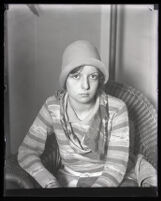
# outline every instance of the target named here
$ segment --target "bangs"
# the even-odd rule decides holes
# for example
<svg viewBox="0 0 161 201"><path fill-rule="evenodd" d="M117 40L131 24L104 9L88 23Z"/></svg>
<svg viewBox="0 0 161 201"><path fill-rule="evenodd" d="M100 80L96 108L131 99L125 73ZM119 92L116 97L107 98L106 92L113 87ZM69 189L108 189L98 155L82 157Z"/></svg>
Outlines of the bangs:
<svg viewBox="0 0 161 201"><path fill-rule="evenodd" d="M77 74L81 72L84 66L79 66L75 68L68 74L70 75Z"/></svg>

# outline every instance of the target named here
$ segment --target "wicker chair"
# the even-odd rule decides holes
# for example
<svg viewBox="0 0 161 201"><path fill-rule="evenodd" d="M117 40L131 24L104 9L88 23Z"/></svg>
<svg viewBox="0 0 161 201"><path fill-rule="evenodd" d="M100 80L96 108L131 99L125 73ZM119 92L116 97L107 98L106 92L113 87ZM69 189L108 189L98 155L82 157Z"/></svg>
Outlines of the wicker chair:
<svg viewBox="0 0 161 201"><path fill-rule="evenodd" d="M126 104L128 109L130 122L131 122L130 133L131 147L131 151L135 154L141 153L156 169L157 167L157 114L155 109L151 103L149 101L141 92L130 86L114 82L115 81L109 81L105 89L107 93L119 98L123 100Z"/></svg>
<svg viewBox="0 0 161 201"><path fill-rule="evenodd" d="M130 151L135 154L142 153L146 159L157 169L157 115L156 111L152 105L148 100L142 93L130 86L126 86L122 84L112 81L108 81L108 82L105 88L106 92L111 95L119 98L123 100L126 104L128 109L130 122ZM5 163L5 189L26 188L41 188L39 184L27 173L19 166L17 160L17 156L15 155L7 159ZM59 154L57 143L53 134L47 138L45 150L41 157L42 162L49 171L55 175L61 164L61 160Z"/></svg>

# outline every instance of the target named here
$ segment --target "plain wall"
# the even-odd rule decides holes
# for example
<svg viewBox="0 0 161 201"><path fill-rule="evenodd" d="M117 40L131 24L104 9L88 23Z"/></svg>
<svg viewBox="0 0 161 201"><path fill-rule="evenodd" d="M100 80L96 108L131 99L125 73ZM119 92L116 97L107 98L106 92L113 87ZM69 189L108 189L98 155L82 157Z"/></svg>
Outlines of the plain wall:
<svg viewBox="0 0 161 201"><path fill-rule="evenodd" d="M39 16L34 15L28 7L25 5L10 5L7 16L8 24L8 32L7 36L8 44L9 92L9 98L10 144L12 153L16 153L19 145L27 132L38 112L48 96L51 96L59 87L58 79L61 67L61 59L64 48L70 43L76 40L85 39L90 41L100 50L101 9L101 5L93 5L89 6L85 5L39 5Z"/></svg>
<svg viewBox="0 0 161 201"><path fill-rule="evenodd" d="M122 82L130 85L138 89L142 92L147 96L151 103L157 108L158 89L157 82L158 84L158 73L157 75L158 67L158 11L154 9L154 5L137 5L118 5L117 22L117 28L116 65L116 81Z"/></svg>

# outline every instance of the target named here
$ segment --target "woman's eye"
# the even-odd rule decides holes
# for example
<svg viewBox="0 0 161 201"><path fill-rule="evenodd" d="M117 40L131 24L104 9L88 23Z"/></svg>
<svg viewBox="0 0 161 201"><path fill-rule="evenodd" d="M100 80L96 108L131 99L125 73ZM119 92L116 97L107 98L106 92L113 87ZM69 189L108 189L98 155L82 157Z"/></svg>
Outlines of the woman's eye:
<svg viewBox="0 0 161 201"><path fill-rule="evenodd" d="M80 77L80 75L78 74L71 76L75 79L79 79Z"/></svg>
<svg viewBox="0 0 161 201"><path fill-rule="evenodd" d="M97 74L93 74L89 76L91 77L90 78L95 80L98 79L98 75Z"/></svg>

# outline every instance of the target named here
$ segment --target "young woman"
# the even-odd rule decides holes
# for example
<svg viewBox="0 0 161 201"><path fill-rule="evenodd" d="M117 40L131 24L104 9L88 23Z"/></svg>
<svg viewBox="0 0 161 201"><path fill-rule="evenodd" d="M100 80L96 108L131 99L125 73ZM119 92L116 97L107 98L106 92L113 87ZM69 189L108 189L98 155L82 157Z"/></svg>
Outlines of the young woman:
<svg viewBox="0 0 161 201"><path fill-rule="evenodd" d="M129 155L129 122L127 109L125 103L121 100L105 93L103 89L104 84L108 81L108 69L100 59L97 49L89 41L80 40L72 43L66 48L63 55L62 68L60 76L60 85L62 90L47 99L33 123L19 148L18 155L18 160L21 167L25 170L44 188L69 187L116 187L120 185L125 175L127 167ZM41 163L40 156L43 153L47 135L55 135L58 143L62 164L57 176L51 174Z"/></svg>

